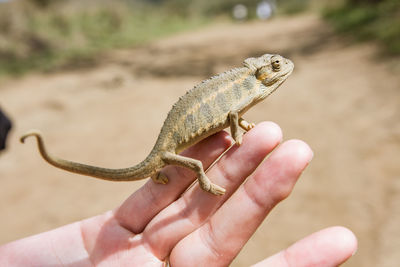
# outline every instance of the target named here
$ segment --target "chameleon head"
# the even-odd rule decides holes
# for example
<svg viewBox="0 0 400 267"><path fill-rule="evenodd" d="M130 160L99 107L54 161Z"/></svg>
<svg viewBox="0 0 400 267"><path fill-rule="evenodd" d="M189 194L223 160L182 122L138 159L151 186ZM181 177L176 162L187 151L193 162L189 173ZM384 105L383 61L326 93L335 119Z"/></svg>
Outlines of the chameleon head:
<svg viewBox="0 0 400 267"><path fill-rule="evenodd" d="M283 57L279 55L273 55L267 54L259 58L265 63L259 65L256 72L256 76L258 80L262 81L263 84L268 87L273 87L277 88L281 83L283 83L292 72L294 68L294 64L290 60Z"/></svg>
<svg viewBox="0 0 400 267"><path fill-rule="evenodd" d="M258 80L259 80L267 87L273 90L277 88L281 83L283 83L292 72L294 68L294 64L288 59L276 54L266 54L262 56L257 58L249 58L245 60L244 65L249 68L255 71L255 74Z"/></svg>

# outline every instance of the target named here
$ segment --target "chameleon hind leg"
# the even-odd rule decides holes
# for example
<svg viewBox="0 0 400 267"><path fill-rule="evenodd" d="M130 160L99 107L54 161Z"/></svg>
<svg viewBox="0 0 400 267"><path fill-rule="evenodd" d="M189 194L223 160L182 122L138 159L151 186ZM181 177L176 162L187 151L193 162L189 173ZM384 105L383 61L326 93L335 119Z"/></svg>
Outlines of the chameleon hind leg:
<svg viewBox="0 0 400 267"><path fill-rule="evenodd" d="M201 161L187 157L182 156L169 152L165 152L162 157L162 160L167 164L175 165L185 167L190 169L196 173L198 181L200 186L204 191L209 192L215 195L222 195L225 193L225 189L215 184L211 183L211 182L206 175L203 168Z"/></svg>

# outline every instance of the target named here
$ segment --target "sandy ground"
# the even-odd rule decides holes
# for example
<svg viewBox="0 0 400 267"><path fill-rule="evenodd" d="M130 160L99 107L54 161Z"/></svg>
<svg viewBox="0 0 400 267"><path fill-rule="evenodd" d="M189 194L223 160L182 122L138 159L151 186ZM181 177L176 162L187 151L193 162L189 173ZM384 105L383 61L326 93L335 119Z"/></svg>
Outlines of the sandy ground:
<svg viewBox="0 0 400 267"><path fill-rule="evenodd" d="M0 155L0 244L98 214L115 207L140 186L143 182L113 183L89 178L64 172L48 165L39 156L33 140L24 145L19 144L18 137L28 129L39 128L45 135L49 149L58 156L83 162L110 167L125 167L141 161L150 150L168 110L180 95L204 78L241 64L244 58L270 52L276 52L292 59L297 67L291 78L272 96L248 112L245 117L250 121L272 120L281 125L285 139L297 138L307 141L315 152L313 161L302 177L289 199L277 207L235 260L232 266L247 266L285 247L308 234L329 226L342 225L352 229L359 239L359 252L344 266L398 266L400 258L400 78L392 68L393 64L379 58L373 45L349 45L344 39L333 36L330 28L312 15L250 24L219 25L157 41L148 46L132 50L116 51L102 57L98 66L89 69L66 71L50 74L37 74L5 82L0 86L0 104L14 120L15 126L8 143L8 150Z"/></svg>

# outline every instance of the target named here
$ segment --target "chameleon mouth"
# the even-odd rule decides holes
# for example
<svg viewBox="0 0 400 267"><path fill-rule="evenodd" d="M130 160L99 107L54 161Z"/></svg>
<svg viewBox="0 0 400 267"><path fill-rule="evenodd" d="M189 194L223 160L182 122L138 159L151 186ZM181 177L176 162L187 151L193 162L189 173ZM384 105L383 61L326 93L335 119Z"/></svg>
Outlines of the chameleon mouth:
<svg viewBox="0 0 400 267"><path fill-rule="evenodd" d="M278 84L278 85L282 82L286 80L286 77L290 75L292 73L293 69L294 68L291 68L284 72L282 72L277 74L272 77L263 77L262 82L265 86L270 86L274 84Z"/></svg>

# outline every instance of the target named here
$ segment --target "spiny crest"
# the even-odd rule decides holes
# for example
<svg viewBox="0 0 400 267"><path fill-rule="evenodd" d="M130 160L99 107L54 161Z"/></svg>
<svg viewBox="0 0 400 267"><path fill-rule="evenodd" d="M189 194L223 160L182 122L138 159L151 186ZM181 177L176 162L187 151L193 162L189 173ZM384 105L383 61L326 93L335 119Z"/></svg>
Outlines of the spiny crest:
<svg viewBox="0 0 400 267"><path fill-rule="evenodd" d="M217 74L209 78L202 81L191 89L187 91L185 95L187 95L189 94L197 88L205 84L217 79L222 78L220 77L225 78L230 77L230 74L235 73L236 73L241 69L239 68L234 68L229 70L228 70L224 72ZM180 100L182 100L180 99L184 97L183 96L179 99Z"/></svg>

